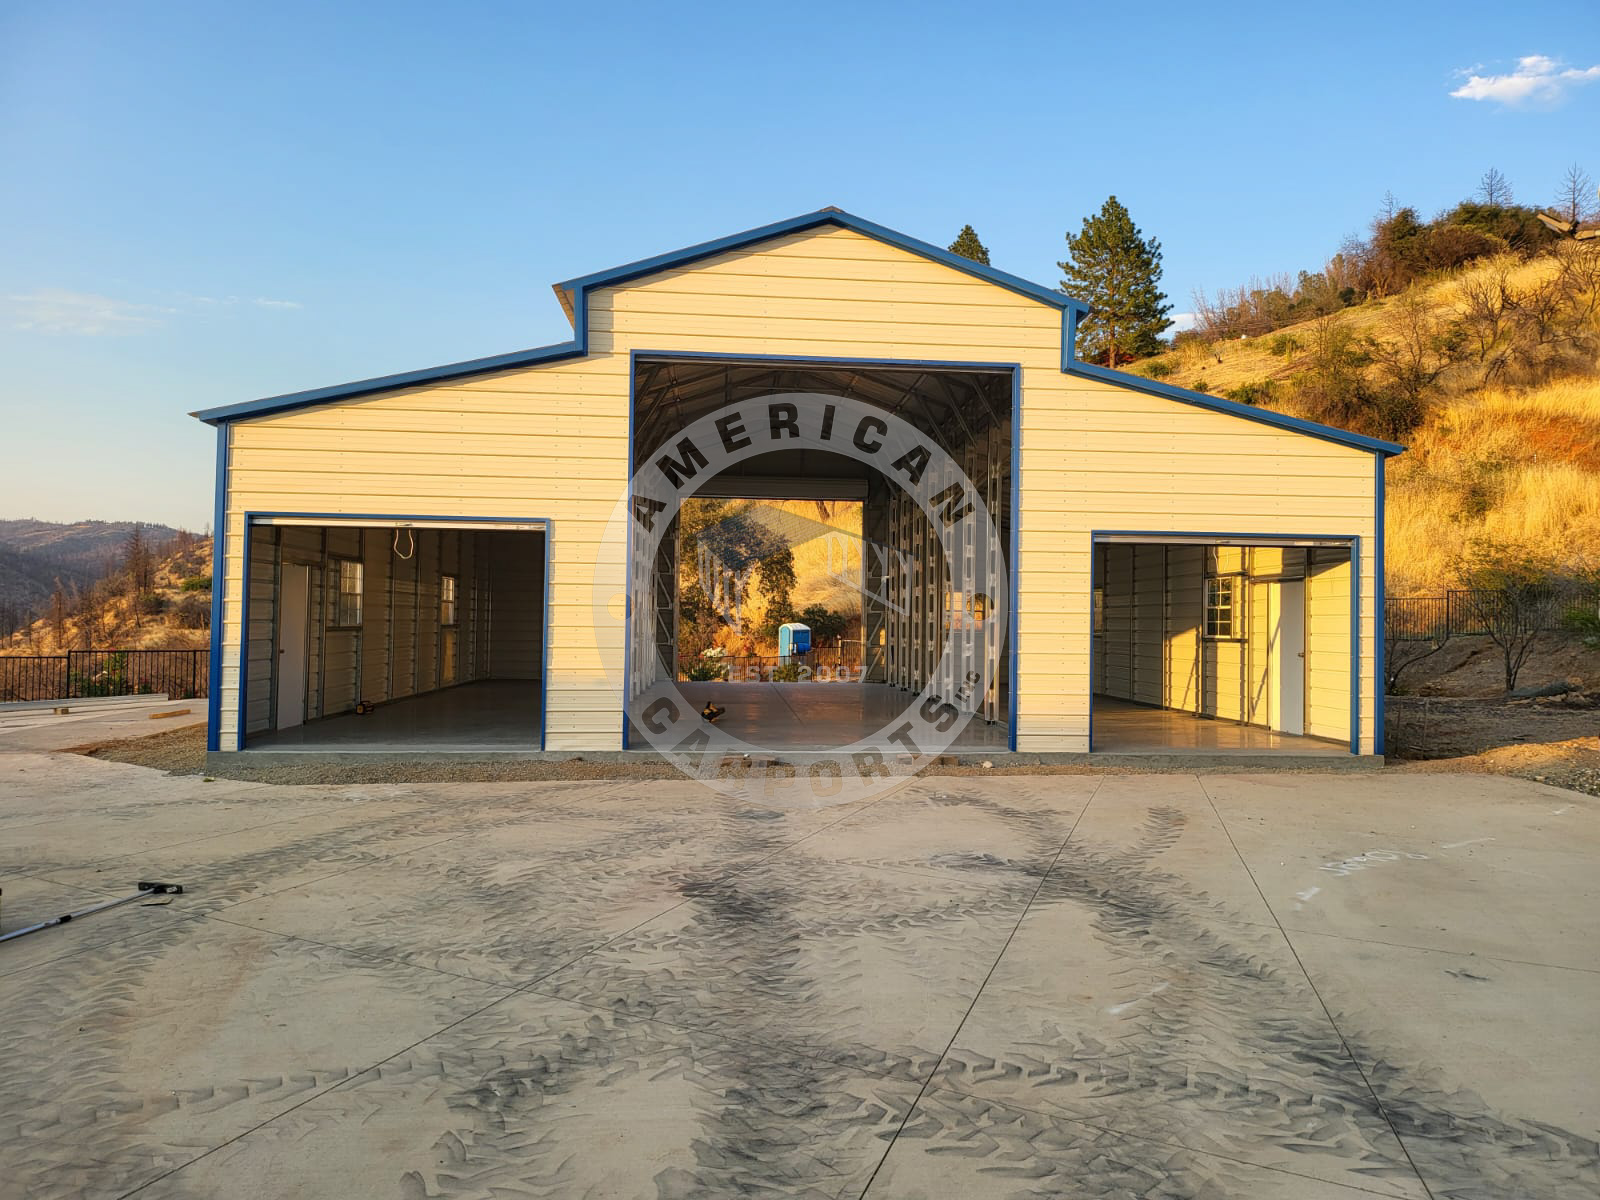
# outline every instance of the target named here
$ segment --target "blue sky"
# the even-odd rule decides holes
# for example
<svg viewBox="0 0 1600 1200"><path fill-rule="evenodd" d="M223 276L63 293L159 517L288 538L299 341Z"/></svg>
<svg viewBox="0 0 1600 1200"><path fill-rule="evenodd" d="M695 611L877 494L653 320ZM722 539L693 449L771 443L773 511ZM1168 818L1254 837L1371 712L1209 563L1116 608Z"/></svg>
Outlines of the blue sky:
<svg viewBox="0 0 1600 1200"><path fill-rule="evenodd" d="M1165 248L1165 288L1181 313L1194 292L1318 263L1365 224L1387 191L1429 214L1469 194L1486 167L1499 167L1525 202L1546 202L1571 162L1600 177L1600 27L1591 4L1400 3L1323 5L681 5L148 3L9 0L0 18L0 517L147 519L203 527L210 519L213 438L188 410L563 340L570 332L548 287L551 282L831 204L942 245L971 221L1001 268L1054 285L1065 233L1114 192Z"/></svg>

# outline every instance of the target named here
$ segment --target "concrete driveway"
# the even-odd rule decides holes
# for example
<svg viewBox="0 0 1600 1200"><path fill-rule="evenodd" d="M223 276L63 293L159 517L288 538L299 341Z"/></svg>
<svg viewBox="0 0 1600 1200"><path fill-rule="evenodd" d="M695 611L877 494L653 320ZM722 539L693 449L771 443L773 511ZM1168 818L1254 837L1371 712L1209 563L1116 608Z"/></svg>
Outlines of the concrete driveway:
<svg viewBox="0 0 1600 1200"><path fill-rule="evenodd" d="M1600 808L1592 798L1497 777L1364 774L925 778L871 803L796 813L751 808L680 782L289 787L183 778L56 753L0 735L0 878L6 931L158 878L190 889L168 906L127 906L0 946L0 1191L8 1197L899 1197L1584 1197L1600 1190L1600 915Z"/></svg>

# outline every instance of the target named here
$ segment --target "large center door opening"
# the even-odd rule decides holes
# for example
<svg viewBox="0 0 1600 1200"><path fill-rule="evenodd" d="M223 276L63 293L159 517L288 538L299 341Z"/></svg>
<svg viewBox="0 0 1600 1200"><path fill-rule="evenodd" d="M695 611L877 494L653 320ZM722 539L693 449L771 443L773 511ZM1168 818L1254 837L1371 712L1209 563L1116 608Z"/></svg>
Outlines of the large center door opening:
<svg viewBox="0 0 1600 1200"><path fill-rule="evenodd" d="M641 358L636 365L635 470L674 450L683 429L711 413L734 412L764 398L798 396L808 408L824 407L829 396L865 402L911 427L983 500L996 533L992 544L957 544L962 568L953 573L938 531L890 470L815 446L762 453L706 476L675 512L649 563L631 554L628 746L645 747L637 716L669 684L735 738L773 750L829 751L850 745L887 727L926 689L944 691L954 657L941 654L951 636L976 646L991 670L950 750L1006 750L1011 744L1012 679L1008 621L1010 590L1000 582L955 589L951 579L1004 581L1011 567L1013 378L1010 370L963 370Z"/></svg>

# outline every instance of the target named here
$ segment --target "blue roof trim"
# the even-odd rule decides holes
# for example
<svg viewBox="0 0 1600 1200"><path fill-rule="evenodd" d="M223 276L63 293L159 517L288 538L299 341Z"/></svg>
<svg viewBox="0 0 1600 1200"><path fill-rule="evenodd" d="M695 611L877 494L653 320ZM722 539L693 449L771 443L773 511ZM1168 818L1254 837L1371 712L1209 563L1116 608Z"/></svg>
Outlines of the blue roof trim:
<svg viewBox="0 0 1600 1200"><path fill-rule="evenodd" d="M588 354L588 293L595 288L613 287L796 232L826 226L845 228L942 264L1062 311L1061 371L1220 412L1383 455L1401 454L1402 446L1079 361L1075 353L1078 320L1090 313L1090 306L1057 291L963 257L836 208L828 208L560 283L556 289L571 295L574 339L563 343L198 411L190 415L212 424L521 367L543 365Z"/></svg>
<svg viewBox="0 0 1600 1200"><path fill-rule="evenodd" d="M215 425L237 418L276 412L408 387L466 377L507 369L580 357L587 353L587 346L575 340L570 342L321 388L198 411L190 414L204 422Z"/></svg>
<svg viewBox="0 0 1600 1200"><path fill-rule="evenodd" d="M576 293L599 287L617 286L648 275L687 266L707 258L737 250L789 234L829 225L848 229L985 280L1053 307L1089 313L1089 305L1055 290L964 257L839 209L828 208L556 284L558 288Z"/></svg>
<svg viewBox="0 0 1600 1200"><path fill-rule="evenodd" d="M851 230L937 262L1064 311L1069 317L1090 312L1087 305L1059 292L958 255L841 210L828 208L676 251L563 282L556 287L571 294L575 337L569 342L197 411L190 415L213 425L244 417L257 416L408 387L431 384L508 369L547 364L588 354L587 293L594 288L618 286L655 273L683 267L716 255L748 247L779 236L829 225Z"/></svg>
<svg viewBox="0 0 1600 1200"><path fill-rule="evenodd" d="M1064 316L1062 363L1063 372L1235 416L1384 456L1396 455L1404 452L1404 446L1260 408L1166 384L1140 376L1081 361L1076 358L1077 312L1069 311Z"/></svg>

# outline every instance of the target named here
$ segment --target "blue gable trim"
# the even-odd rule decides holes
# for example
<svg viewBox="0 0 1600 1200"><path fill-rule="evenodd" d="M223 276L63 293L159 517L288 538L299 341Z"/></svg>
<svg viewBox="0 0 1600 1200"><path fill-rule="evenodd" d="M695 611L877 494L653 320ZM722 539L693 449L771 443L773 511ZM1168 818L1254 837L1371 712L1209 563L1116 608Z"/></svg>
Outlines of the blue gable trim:
<svg viewBox="0 0 1600 1200"><path fill-rule="evenodd" d="M825 209L557 284L558 290L570 294L575 337L568 342L198 411L191 414L209 425L414 386L430 384L503 370L547 364L588 354L588 293L595 288L620 286L655 273L684 267L716 255L742 249L780 236L825 226L843 227L940 263L1073 315L1088 313L1088 306L1057 291L952 253L838 209Z"/></svg>
<svg viewBox="0 0 1600 1200"><path fill-rule="evenodd" d="M1401 446L1079 361L1074 354L1078 322L1091 311L1086 304L1046 287L974 261L836 208L828 208L557 284L558 290L571 297L574 338L563 343L198 411L192 415L211 424L510 369L548 364L588 354L588 293L597 288L614 287L797 232L828 226L848 229L947 266L1062 311L1061 371L1384 455L1401 453Z"/></svg>
<svg viewBox="0 0 1600 1200"><path fill-rule="evenodd" d="M703 259L749 247L785 235L829 225L851 230L974 276L1050 306L1088 314L1089 306L1060 292L956 254L839 209L828 208L560 283L557 288L574 293L574 310L578 309L577 295L594 288L620 285L652 274L688 266Z"/></svg>

